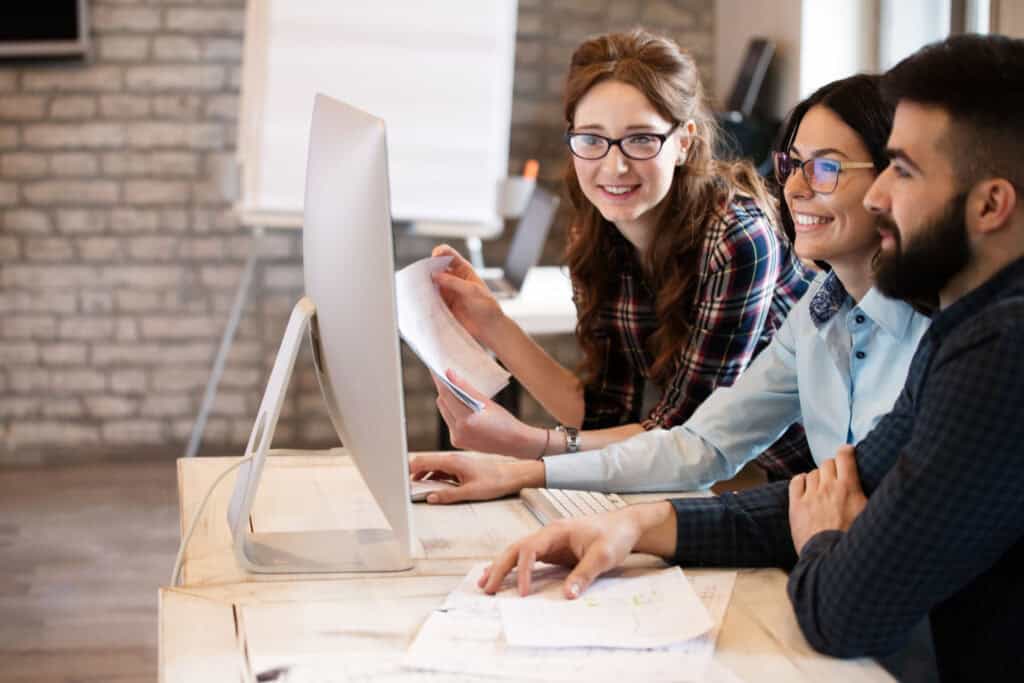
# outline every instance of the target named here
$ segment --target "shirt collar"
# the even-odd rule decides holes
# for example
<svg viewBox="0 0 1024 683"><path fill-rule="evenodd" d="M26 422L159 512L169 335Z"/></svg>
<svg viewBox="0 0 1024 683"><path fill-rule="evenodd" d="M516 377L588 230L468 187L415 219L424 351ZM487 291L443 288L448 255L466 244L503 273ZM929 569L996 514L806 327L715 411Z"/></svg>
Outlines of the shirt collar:
<svg viewBox="0 0 1024 683"><path fill-rule="evenodd" d="M871 288L856 306L856 307L893 338L901 339L909 332L914 315L914 309L908 304L902 301L885 297L875 288ZM814 295L810 303L810 314L815 326L819 329L836 315L848 301L853 303L839 278L832 270L826 276L821 286Z"/></svg>
<svg viewBox="0 0 1024 683"><path fill-rule="evenodd" d="M858 304L857 307L888 334L894 338L902 340L910 331L915 312L912 306L902 300L889 298L885 296L875 288L871 288L865 295Z"/></svg>
<svg viewBox="0 0 1024 683"><path fill-rule="evenodd" d="M816 327L819 328L833 318L847 300L849 295L834 272L828 272L822 284L814 294L809 304L810 316Z"/></svg>
<svg viewBox="0 0 1024 683"><path fill-rule="evenodd" d="M933 318L932 333L942 335L987 306L1014 293L1020 293L1024 287L1024 258L1020 258L1005 267L980 286L976 288L945 309L939 311Z"/></svg>

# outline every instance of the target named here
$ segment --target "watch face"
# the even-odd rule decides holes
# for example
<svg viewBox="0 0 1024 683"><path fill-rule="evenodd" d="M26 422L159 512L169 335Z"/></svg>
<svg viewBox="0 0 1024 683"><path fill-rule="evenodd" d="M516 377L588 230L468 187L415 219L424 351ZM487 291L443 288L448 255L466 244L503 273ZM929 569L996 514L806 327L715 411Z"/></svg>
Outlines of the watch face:
<svg viewBox="0 0 1024 683"><path fill-rule="evenodd" d="M578 433L578 429L571 427L566 427L566 433L568 437L568 450L573 453L578 452L579 446Z"/></svg>
<svg viewBox="0 0 1024 683"><path fill-rule="evenodd" d="M565 436L565 442L566 452L571 453L579 452L579 445L578 428L565 426L566 425L557 425L555 430L564 434Z"/></svg>

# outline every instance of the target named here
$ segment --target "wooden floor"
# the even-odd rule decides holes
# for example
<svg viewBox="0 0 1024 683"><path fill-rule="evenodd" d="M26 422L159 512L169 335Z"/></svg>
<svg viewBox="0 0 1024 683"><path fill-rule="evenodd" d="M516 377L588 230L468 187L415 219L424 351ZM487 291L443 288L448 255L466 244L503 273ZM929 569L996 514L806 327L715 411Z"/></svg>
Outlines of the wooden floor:
<svg viewBox="0 0 1024 683"><path fill-rule="evenodd" d="M167 584L178 542L176 473L173 460L162 463L106 463L77 466L0 470L0 631L0 682L150 682L157 680L157 587Z"/></svg>

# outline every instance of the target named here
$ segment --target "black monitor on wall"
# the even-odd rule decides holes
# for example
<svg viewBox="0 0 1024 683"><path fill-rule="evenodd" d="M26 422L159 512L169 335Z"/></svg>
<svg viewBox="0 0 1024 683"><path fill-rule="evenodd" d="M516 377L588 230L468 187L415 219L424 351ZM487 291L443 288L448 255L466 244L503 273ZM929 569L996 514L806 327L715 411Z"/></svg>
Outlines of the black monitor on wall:
<svg viewBox="0 0 1024 683"><path fill-rule="evenodd" d="M749 118L754 112L763 84L774 54L775 46L773 42L764 38L752 38L748 43L746 53L738 75L727 103L727 110L734 115L738 115L743 118Z"/></svg>
<svg viewBox="0 0 1024 683"><path fill-rule="evenodd" d="M0 58L15 57L64 57L85 55L88 49L88 24L86 0L41 0L13 1L3 2L0 11Z"/></svg>

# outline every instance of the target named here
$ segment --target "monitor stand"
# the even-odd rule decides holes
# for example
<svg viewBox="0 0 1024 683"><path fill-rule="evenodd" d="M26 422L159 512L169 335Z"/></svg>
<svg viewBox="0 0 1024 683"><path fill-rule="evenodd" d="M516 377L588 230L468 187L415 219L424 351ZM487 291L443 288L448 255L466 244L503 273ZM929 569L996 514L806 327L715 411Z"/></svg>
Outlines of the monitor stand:
<svg viewBox="0 0 1024 683"><path fill-rule="evenodd" d="M260 479L303 337L308 328L316 371L321 374L320 346L315 304L304 296L293 308L263 396L245 453L254 457L240 466L227 515L233 539L233 550L239 565L251 573L293 573L403 571L412 567L408 540L401 539L390 529L348 529L284 532L255 532L251 526L251 514Z"/></svg>

